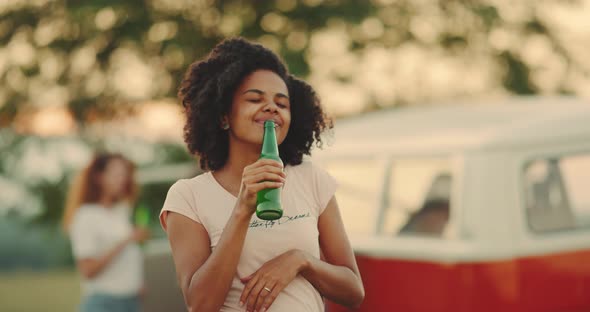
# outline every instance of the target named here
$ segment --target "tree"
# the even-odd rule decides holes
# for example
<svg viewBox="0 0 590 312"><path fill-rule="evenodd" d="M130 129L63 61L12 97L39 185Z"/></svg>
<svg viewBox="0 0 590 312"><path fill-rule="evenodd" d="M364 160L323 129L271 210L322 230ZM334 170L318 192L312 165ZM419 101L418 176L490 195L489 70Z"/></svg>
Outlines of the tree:
<svg viewBox="0 0 590 312"><path fill-rule="evenodd" d="M222 38L239 35L261 42L283 55L293 73L312 79L328 105L338 105L339 98L330 99L330 93L357 92L344 105L358 105L349 110L355 112L396 104L413 103L452 96L497 93L529 94L534 93L583 93L590 65L579 49L581 42L589 39L574 31L583 18L583 1L521 1L517 3L494 1L445 0L433 1L399 0L291 0L259 1L167 0L125 1L105 0L83 1L46 0L42 1L16 1L0 6L0 79L0 126L10 126L29 111L52 105L66 105L77 121L83 123L132 111L146 100L173 96L185 69L194 60L202 57Z"/></svg>

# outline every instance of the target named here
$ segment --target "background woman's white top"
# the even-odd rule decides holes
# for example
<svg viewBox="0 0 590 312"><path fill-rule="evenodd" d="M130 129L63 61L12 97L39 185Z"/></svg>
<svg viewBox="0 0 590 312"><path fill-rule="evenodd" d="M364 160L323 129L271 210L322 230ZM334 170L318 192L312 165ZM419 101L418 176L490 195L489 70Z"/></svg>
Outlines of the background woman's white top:
<svg viewBox="0 0 590 312"><path fill-rule="evenodd" d="M84 204L78 211L74 217L70 230L73 254L76 259L97 258L102 256L131 235L133 228L129 218L130 210L128 206L119 206L107 208L97 204ZM84 294L88 295L97 293L115 295L137 295L143 284L143 261L140 247L135 243L129 243L122 252L117 255L104 269L91 279L82 278L82 286Z"/></svg>

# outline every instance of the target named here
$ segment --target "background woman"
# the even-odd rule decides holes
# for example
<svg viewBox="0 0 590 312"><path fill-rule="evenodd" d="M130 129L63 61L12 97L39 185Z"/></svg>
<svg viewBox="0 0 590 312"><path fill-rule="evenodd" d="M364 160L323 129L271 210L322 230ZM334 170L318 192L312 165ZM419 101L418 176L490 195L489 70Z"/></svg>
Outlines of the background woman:
<svg viewBox="0 0 590 312"><path fill-rule="evenodd" d="M77 267L82 276L83 298L80 310L84 312L107 311L139 311L140 304L139 297L143 287L143 259L138 243L146 240L149 235L147 229L133 227L130 221L131 208L138 192L134 177L134 165L120 154L98 154L72 183L63 220L65 228L69 234Z"/></svg>

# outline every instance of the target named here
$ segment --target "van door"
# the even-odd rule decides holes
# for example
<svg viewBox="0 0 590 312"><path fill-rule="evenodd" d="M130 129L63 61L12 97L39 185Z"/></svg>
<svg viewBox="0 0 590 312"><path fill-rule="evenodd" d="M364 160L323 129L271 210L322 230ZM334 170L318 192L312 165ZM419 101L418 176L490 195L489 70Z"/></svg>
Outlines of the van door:
<svg viewBox="0 0 590 312"><path fill-rule="evenodd" d="M321 163L339 182L341 187L336 194L347 231L354 247L366 294L365 299L359 311L470 311L469 292L471 266L455 262L459 254L464 253L465 247L457 238L451 222L451 203L453 163L449 157L412 157L396 158L388 157L384 159L364 158L331 160ZM341 307L329 305L330 311L341 311Z"/></svg>
<svg viewBox="0 0 590 312"><path fill-rule="evenodd" d="M518 250L522 305L526 311L590 311L590 192L588 188L590 184L590 149L580 150L581 144L575 144L571 148L539 150L524 153L518 176L522 190L522 204L521 215L523 219L523 238Z"/></svg>

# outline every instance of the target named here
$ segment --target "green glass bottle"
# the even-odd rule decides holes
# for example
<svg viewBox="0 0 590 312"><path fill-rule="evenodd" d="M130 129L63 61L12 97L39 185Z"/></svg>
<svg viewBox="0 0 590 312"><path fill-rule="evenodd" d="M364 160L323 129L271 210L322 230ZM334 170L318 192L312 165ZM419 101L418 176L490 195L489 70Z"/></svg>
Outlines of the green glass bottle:
<svg viewBox="0 0 590 312"><path fill-rule="evenodd" d="M148 208L143 204L141 204L136 208L134 216L134 222L136 226L145 227L149 227L150 223L150 212Z"/></svg>
<svg viewBox="0 0 590 312"><path fill-rule="evenodd" d="M151 219L149 210L143 203L136 207L134 215L134 225L138 227L141 227L147 229L149 228ZM144 248L146 241L139 243L140 247Z"/></svg>
<svg viewBox="0 0 590 312"><path fill-rule="evenodd" d="M281 218L283 214L280 198L281 196L281 192L280 188L271 188L262 190L257 193L257 200L256 213L257 217L263 220L275 220ZM272 159L278 161L282 164L279 154L275 130L275 123L271 119L264 122L264 134L261 154L260 158Z"/></svg>

